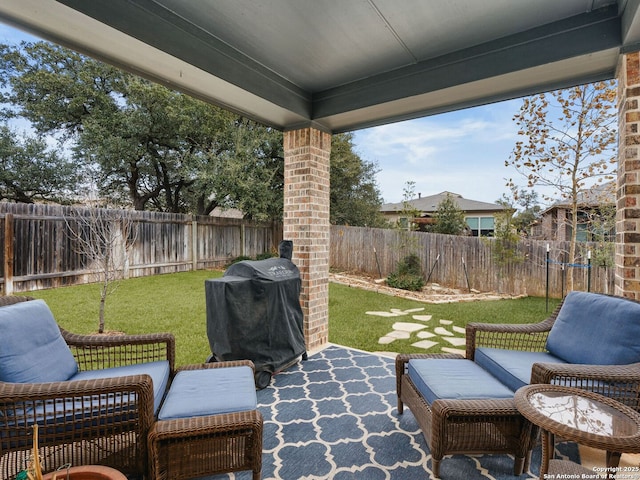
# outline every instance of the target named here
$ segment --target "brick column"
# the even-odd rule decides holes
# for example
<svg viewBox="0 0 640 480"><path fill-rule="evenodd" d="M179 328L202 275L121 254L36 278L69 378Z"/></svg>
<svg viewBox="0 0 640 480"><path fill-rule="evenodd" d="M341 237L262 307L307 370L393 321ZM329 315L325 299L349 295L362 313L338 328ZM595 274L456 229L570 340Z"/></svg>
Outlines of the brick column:
<svg viewBox="0 0 640 480"><path fill-rule="evenodd" d="M640 130L640 54L636 52L620 56L617 75L618 79L618 101L619 123L617 189L616 238L615 261L616 265L615 294L621 296L640 300Z"/></svg>
<svg viewBox="0 0 640 480"><path fill-rule="evenodd" d="M307 349L313 350L328 342L328 286L330 225L329 221L330 189L329 161L331 149L331 135L312 128L306 128L298 130L285 132L284 137L285 170L284 177L284 216L283 235L284 239L293 241L293 261L300 269L302 281L301 303L304 316L304 332Z"/></svg>

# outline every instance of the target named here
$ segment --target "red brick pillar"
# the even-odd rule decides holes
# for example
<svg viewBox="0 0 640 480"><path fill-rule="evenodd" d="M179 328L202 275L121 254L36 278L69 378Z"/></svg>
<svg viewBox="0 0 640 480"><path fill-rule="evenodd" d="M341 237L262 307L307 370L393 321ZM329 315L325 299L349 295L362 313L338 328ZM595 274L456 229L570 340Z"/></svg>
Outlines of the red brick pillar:
<svg viewBox="0 0 640 480"><path fill-rule="evenodd" d="M284 239L293 241L293 261L300 269L302 281L301 303L304 316L304 332L307 349L313 350L328 342L328 288L330 225L329 221L330 189L329 161L331 149L331 135L312 128L306 128L298 130L285 132L284 137L285 170L284 177L284 218L283 233Z"/></svg>
<svg viewBox="0 0 640 480"><path fill-rule="evenodd" d="M640 52L621 55L618 67L618 101L619 123L617 189L616 239L615 261L616 265L615 294L621 296L640 300L640 130Z"/></svg>

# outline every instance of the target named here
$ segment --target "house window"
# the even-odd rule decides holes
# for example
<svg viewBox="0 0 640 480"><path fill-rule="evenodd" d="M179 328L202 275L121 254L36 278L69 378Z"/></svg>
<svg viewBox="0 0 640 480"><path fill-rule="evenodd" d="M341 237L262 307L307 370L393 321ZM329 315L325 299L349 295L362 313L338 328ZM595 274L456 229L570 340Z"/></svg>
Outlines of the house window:
<svg viewBox="0 0 640 480"><path fill-rule="evenodd" d="M495 224L494 217L490 216L491 217L466 217L466 221L467 225L471 232L471 236L492 236L494 232Z"/></svg>

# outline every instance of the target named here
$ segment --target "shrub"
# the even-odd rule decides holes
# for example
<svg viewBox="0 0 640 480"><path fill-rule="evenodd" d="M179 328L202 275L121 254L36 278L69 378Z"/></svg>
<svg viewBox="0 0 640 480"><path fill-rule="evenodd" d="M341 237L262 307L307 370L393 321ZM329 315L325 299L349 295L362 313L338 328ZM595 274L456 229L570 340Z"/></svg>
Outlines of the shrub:
<svg viewBox="0 0 640 480"><path fill-rule="evenodd" d="M228 264L231 265L237 263L241 261L248 260L253 260L251 257L247 256L239 256L235 258L231 260L232 261Z"/></svg>
<svg viewBox="0 0 640 480"><path fill-rule="evenodd" d="M387 279L387 283L390 287L413 291L420 291L424 286L425 282L422 273L420 261L419 257L414 254L410 254L398 263L397 270L389 275Z"/></svg>

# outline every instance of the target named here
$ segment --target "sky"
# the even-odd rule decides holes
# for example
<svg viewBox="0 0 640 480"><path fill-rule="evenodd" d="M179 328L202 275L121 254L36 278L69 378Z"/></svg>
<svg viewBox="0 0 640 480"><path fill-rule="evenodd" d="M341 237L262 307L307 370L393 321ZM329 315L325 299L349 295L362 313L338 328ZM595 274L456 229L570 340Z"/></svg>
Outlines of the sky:
<svg viewBox="0 0 640 480"><path fill-rule="evenodd" d="M458 194L467 199L493 203L509 192L506 183L506 178L514 178L517 184L524 186L526 182L514 168L504 166L517 142L517 127L512 118L520 109L523 100L517 99L418 119L375 127L354 132L354 143L361 158L376 163L378 167L377 181L384 203L396 203L404 200L404 191L409 180L415 182L414 193L428 196L447 191Z"/></svg>
<svg viewBox="0 0 640 480"><path fill-rule="evenodd" d="M517 139L517 128L512 118L519 110L522 99L509 101L355 131L354 136L355 149L362 159L376 164L379 170L376 179L384 204L404 201L404 192L408 181L415 181L414 193L428 196L447 191L458 194L467 199L493 203L509 192L506 183L506 178L514 178L516 184L524 186L527 182L511 167L504 167ZM39 39L0 22L0 43L14 44L24 40L34 41Z"/></svg>

